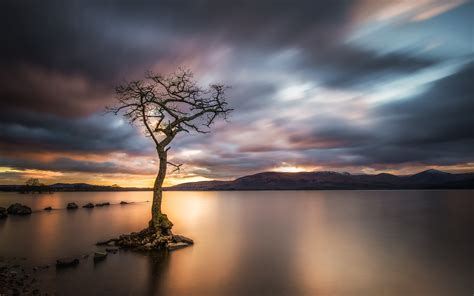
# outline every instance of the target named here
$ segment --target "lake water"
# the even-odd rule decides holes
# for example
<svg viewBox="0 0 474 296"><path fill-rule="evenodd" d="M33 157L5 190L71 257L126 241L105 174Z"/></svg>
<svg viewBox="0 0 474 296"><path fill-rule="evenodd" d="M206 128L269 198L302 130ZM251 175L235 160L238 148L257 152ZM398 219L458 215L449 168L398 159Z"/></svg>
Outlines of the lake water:
<svg viewBox="0 0 474 296"><path fill-rule="evenodd" d="M165 192L163 208L175 225L174 233L189 236L195 240L194 246L172 252L149 255L122 251L95 265L92 258L82 260L76 268L56 270L52 268L38 273L43 288L64 295L327 295L473 295L474 288L474 191L273 191L251 192ZM77 192L46 195L22 195L14 193L0 193L0 206L7 206L14 202L21 202L39 211L27 217L11 216L0 222L0 258L26 257L25 265L53 264L57 258L68 256L80 257L100 249L95 242L145 228L150 217L150 209L151 192L119 192L81 193ZM73 201L79 204L105 202L118 203L122 200L137 202L130 205L112 205L108 207L90 209L42 211L43 207L64 208L67 203Z"/></svg>

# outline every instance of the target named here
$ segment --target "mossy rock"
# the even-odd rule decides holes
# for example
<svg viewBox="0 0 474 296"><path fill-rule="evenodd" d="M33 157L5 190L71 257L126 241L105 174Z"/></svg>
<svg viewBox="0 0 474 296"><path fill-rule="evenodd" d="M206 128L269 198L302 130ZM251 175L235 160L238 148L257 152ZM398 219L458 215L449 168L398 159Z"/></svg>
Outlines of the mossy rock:
<svg viewBox="0 0 474 296"><path fill-rule="evenodd" d="M159 217L159 225L162 230L171 230L173 224L168 218L166 214L160 214Z"/></svg>

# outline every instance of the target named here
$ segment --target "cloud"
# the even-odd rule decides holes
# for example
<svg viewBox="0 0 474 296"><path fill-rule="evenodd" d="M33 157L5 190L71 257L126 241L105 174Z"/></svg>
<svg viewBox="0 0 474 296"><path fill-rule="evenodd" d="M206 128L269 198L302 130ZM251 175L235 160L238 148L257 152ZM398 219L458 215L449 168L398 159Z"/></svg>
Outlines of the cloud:
<svg viewBox="0 0 474 296"><path fill-rule="evenodd" d="M40 170L50 171L67 172L112 173L124 172L128 173L126 169L118 167L117 165L111 162L102 162L80 161L75 160L67 158L58 158L51 162L44 162L28 160L0 159L3 165L19 170L33 169Z"/></svg>
<svg viewBox="0 0 474 296"><path fill-rule="evenodd" d="M211 178L218 176L236 177L243 174L272 169L282 163L289 163L294 165L317 166L330 168L347 167L398 167L402 164L409 165L456 165L471 162L474 156L470 148L474 142L474 133L468 127L474 124L471 114L474 110L472 96L474 92L470 78L474 75L472 64L468 64L458 72L433 82L425 92L364 110L361 116L367 117L368 122L359 124L343 115L317 117L317 111L304 110L311 115L301 121L289 119L280 124L274 111L285 104L268 106L268 114L275 114L272 119L261 120L254 112L250 130L234 122L206 137L179 139L176 146L203 151L190 159L177 158L178 162L184 162L189 170ZM199 168L208 168L207 172ZM267 118L264 113L261 118ZM208 143L222 143L212 145Z"/></svg>
<svg viewBox="0 0 474 296"><path fill-rule="evenodd" d="M458 163L471 160L474 155L468 148L474 141L474 132L469 127L474 125L474 119L472 115L474 111L474 102L473 98L474 88L471 81L474 74L474 64L471 62L458 72L438 81L426 92L412 98L383 105L375 111L379 118L378 122L384 129L378 133L389 147L399 148L401 153L383 153L395 155L396 160L401 161L410 158L428 163ZM384 161L383 154L378 161Z"/></svg>
<svg viewBox="0 0 474 296"><path fill-rule="evenodd" d="M463 67L453 59L466 58L466 15L453 18L450 13L461 10L462 6L444 5L438 1L409 3L378 1L302 1L290 6L287 1L244 1L233 3L211 0L185 3L165 1L62 2L58 1L39 2L5 1L1 9L0 86L0 164L27 169L112 173L142 173L152 171L153 164L146 165L143 158L155 156L153 146L137 127L130 127L118 117L101 114L105 106L112 104L115 85L124 80L140 78L146 69L168 74L178 66L190 67L202 85L218 81L233 85L228 94L234 111L229 122L215 124L211 135L182 135L173 142L170 158L186 164L188 173L213 178L229 178L277 167L283 163L315 167L372 166L391 166L403 163L450 164L472 161L473 155L466 147L472 144L473 136L466 127L472 125L472 88L467 80L472 74L472 64ZM203 151L184 158L183 149ZM52 155L49 159L34 159L34 154ZM80 154L97 158L93 160L80 159ZM438 70L444 64L451 66L449 71ZM121 153L127 157L114 157L113 153Z"/></svg>
<svg viewBox="0 0 474 296"><path fill-rule="evenodd" d="M17 109L33 111L58 115L65 117L79 117L86 116L103 108L113 100L113 92L111 86L101 85L89 80L85 77L76 75L68 76L58 72L22 65L17 65L16 67L0 68L0 106L2 113L7 112L13 112Z"/></svg>
<svg viewBox="0 0 474 296"><path fill-rule="evenodd" d="M140 131L131 127L121 118L111 115L96 114L82 118L65 119L55 116L24 111L25 112L3 113L0 119L0 149L4 146L7 150L19 152L23 150L30 151L51 151L93 153L119 151L126 151L132 154L146 154L153 150L147 140Z"/></svg>

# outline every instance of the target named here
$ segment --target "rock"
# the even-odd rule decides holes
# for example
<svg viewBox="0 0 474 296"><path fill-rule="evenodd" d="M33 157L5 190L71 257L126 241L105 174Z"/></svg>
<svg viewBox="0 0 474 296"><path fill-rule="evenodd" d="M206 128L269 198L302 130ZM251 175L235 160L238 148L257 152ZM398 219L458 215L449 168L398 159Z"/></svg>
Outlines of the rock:
<svg viewBox="0 0 474 296"><path fill-rule="evenodd" d="M7 209L2 207L0 207L0 219L3 219L7 217L8 215Z"/></svg>
<svg viewBox="0 0 474 296"><path fill-rule="evenodd" d="M58 268L65 267L70 267L75 266L79 264L79 259L75 258L61 258L56 261L56 267L60 267Z"/></svg>
<svg viewBox="0 0 474 296"><path fill-rule="evenodd" d="M107 257L107 254L108 256L107 252L104 252L98 251L94 253L94 257L93 257L95 262L103 260Z"/></svg>
<svg viewBox="0 0 474 296"><path fill-rule="evenodd" d="M181 242L177 242L179 243L169 243L167 247L168 247L168 251L169 249L170 251L182 248L189 246L188 244Z"/></svg>
<svg viewBox="0 0 474 296"><path fill-rule="evenodd" d="M181 242L190 245L194 244L194 242L193 240L182 235L173 235L173 241L177 243Z"/></svg>
<svg viewBox="0 0 474 296"><path fill-rule="evenodd" d="M100 241L95 244L98 245L104 245L111 246L115 245L115 243L119 240L117 239L110 239L106 241Z"/></svg>
<svg viewBox="0 0 474 296"><path fill-rule="evenodd" d="M159 220L159 226L164 234L171 234L170 231L173 225L173 224L168 218L166 214L160 214L158 218Z"/></svg>
<svg viewBox="0 0 474 296"><path fill-rule="evenodd" d="M129 202L123 201L120 202L121 205L125 205L129 204Z"/></svg>
<svg viewBox="0 0 474 296"><path fill-rule="evenodd" d="M95 205L98 207L108 206L111 204L108 202L103 202L105 203L99 203Z"/></svg>
<svg viewBox="0 0 474 296"><path fill-rule="evenodd" d="M87 203L87 204L82 207L84 208L94 208L94 204L92 203Z"/></svg>
<svg viewBox="0 0 474 296"><path fill-rule="evenodd" d="M119 251L119 248L115 247L108 247L110 248L106 248L106 252L115 254L116 253Z"/></svg>
<svg viewBox="0 0 474 296"><path fill-rule="evenodd" d="M52 207L50 206L46 207L43 209L46 211L51 211L52 209Z"/></svg>
<svg viewBox="0 0 474 296"><path fill-rule="evenodd" d="M15 204L10 205L7 210L8 214L15 215L30 215L32 212L31 208L27 206L23 205L19 203L15 203Z"/></svg>
<svg viewBox="0 0 474 296"><path fill-rule="evenodd" d="M76 203L72 202L67 204L67 209L69 210L73 210L78 209L78 205Z"/></svg>

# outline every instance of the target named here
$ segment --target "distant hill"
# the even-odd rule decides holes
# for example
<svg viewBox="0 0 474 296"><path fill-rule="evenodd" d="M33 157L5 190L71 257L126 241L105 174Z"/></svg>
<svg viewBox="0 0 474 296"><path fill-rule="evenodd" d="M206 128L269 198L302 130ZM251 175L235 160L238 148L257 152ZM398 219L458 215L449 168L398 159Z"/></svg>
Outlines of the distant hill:
<svg viewBox="0 0 474 296"><path fill-rule="evenodd" d="M428 170L412 175L400 176L384 173L374 175L341 173L335 172L305 172L295 173L265 172L242 177L231 181L209 181L186 183L181 184L167 188L167 190L181 190L186 191L209 190L328 190L381 189L474 189L474 173L453 174L436 170Z"/></svg>
<svg viewBox="0 0 474 296"><path fill-rule="evenodd" d="M212 191L235 190L346 190L369 189L474 189L474 173L454 174L431 169L412 175L400 176L384 173L374 175L341 173L328 171L324 172L305 172L295 173L265 172L238 178L232 181L206 181L185 183L163 189L167 191ZM84 183L58 183L25 190L25 185L0 185L0 191L36 192L40 189L42 193L61 191L151 191L151 188L124 187L95 185Z"/></svg>
<svg viewBox="0 0 474 296"><path fill-rule="evenodd" d="M23 193L36 193L34 192L43 193L63 191L146 191L153 190L149 188L125 187L113 186L93 185L85 183L74 183L70 184L66 183L57 183L52 185L40 186L30 186L30 187L23 185L0 185L0 191L17 191Z"/></svg>

